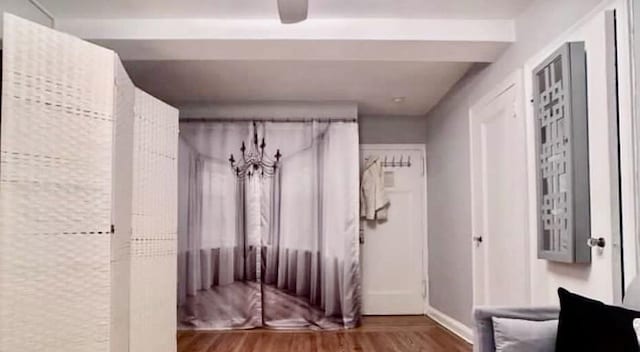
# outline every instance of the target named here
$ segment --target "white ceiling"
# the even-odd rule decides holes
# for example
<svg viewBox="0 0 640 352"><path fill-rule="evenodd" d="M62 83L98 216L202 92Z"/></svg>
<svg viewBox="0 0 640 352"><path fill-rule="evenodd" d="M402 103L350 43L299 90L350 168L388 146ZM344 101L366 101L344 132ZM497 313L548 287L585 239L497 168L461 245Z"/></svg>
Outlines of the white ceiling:
<svg viewBox="0 0 640 352"><path fill-rule="evenodd" d="M215 18L277 18L277 0L40 0L38 1L56 17L63 18ZM309 18L349 18L356 17L401 18L446 18L511 19L532 0L309 0Z"/></svg>
<svg viewBox="0 0 640 352"><path fill-rule="evenodd" d="M362 114L393 115L422 115L429 111L464 74L473 62L492 62L513 39L513 18L533 0L310 0L309 20L300 24L281 25L277 19L277 0L37 0L56 18L56 28L113 48L125 61L129 73L138 86L171 104L284 101L356 101ZM395 103L393 97L404 97L404 103Z"/></svg>
<svg viewBox="0 0 640 352"><path fill-rule="evenodd" d="M131 61L124 64L138 86L161 99L178 106L186 103L203 102L282 101L356 101L359 105L359 112L363 114L396 115L422 115L433 107L456 81L464 74L471 64L467 63L343 61ZM406 97L403 103L393 103L393 97Z"/></svg>

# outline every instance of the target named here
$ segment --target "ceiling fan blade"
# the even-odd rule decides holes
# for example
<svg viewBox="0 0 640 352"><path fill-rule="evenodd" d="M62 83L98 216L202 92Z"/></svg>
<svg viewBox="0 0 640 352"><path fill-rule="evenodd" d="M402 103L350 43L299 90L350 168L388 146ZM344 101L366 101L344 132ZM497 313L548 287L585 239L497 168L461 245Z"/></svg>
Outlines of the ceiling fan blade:
<svg viewBox="0 0 640 352"><path fill-rule="evenodd" d="M308 11L308 0L278 0L278 8L281 22L287 24L300 22L307 19Z"/></svg>

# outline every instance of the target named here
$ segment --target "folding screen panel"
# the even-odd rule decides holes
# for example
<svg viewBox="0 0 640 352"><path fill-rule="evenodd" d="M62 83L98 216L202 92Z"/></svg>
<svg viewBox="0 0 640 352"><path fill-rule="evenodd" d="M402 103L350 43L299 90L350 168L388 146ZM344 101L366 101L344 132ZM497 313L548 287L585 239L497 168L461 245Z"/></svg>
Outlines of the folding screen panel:
<svg viewBox="0 0 640 352"><path fill-rule="evenodd" d="M136 88L135 105L133 172L133 207L131 251L130 351L141 352L168 352L176 350L176 307L177 183L178 111Z"/></svg>
<svg viewBox="0 0 640 352"><path fill-rule="evenodd" d="M114 99L114 52L10 15L6 15L4 22L0 189L0 351L78 351L109 352L111 304L110 242L111 238L113 119Z"/></svg>
<svg viewBox="0 0 640 352"><path fill-rule="evenodd" d="M115 83L114 106L115 121L114 138L114 162L113 216L114 232L111 244L111 278L112 282L111 309L111 352L117 352L128 351L129 338L130 262L130 243L132 232L131 220L132 214L133 143L134 104L135 96L135 88L116 54L115 61Z"/></svg>

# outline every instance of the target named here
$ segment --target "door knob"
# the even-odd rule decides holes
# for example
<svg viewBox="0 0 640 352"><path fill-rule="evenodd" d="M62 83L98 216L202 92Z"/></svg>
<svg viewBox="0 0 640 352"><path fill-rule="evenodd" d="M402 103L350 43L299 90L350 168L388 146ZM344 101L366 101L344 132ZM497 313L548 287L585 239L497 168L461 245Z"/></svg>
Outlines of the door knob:
<svg viewBox="0 0 640 352"><path fill-rule="evenodd" d="M600 248L604 248L606 244L606 243L605 239L601 237L600 238L596 238L592 237L587 240L587 245L592 248L596 247Z"/></svg>
<svg viewBox="0 0 640 352"><path fill-rule="evenodd" d="M476 244L476 246L479 246L483 241L483 237L481 236L475 236L471 238L473 239L473 240Z"/></svg>

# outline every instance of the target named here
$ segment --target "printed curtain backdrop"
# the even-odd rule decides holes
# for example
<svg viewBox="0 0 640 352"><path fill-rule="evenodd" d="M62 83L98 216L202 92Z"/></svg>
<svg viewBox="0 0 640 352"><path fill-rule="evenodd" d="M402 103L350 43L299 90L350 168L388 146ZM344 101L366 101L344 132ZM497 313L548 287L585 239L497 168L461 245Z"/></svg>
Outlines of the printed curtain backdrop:
<svg viewBox="0 0 640 352"><path fill-rule="evenodd" d="M359 322L360 308L358 221L358 139L357 124L353 122L258 122L256 128L260 139L264 136L266 143L265 155L273 156L279 148L283 156L274 176L253 176L240 181L232 171L228 159L232 152L237 160L241 157L240 148L243 141L248 145L252 142L254 128L252 122L181 122L181 137L179 149L179 192L178 323L180 329L223 329L259 327L332 329L353 327Z"/></svg>

